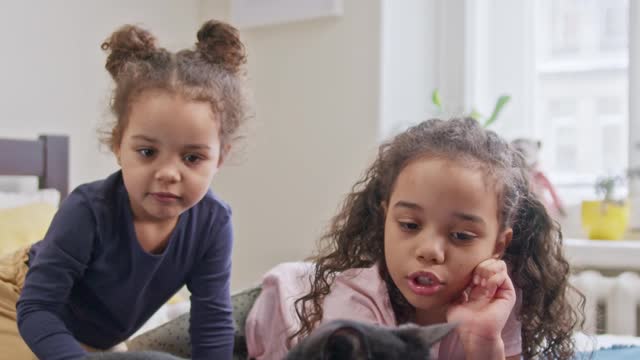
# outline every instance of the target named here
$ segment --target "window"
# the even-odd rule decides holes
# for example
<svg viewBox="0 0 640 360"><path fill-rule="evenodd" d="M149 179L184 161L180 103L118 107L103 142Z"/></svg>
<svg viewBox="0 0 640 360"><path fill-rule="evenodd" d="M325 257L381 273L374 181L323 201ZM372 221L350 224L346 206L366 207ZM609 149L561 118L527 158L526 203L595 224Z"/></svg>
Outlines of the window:
<svg viewBox="0 0 640 360"><path fill-rule="evenodd" d="M628 24L629 0L541 0L536 13L535 28L536 57L535 61L536 91L539 106L534 110L536 127L544 143L542 164L559 184L592 182L597 176L608 174L621 174L627 169L628 151Z"/></svg>
<svg viewBox="0 0 640 360"><path fill-rule="evenodd" d="M598 4L601 8L599 13L600 27L600 50L604 52L618 51L623 52L627 52L628 37L629 5L628 0L618 0L602 2Z"/></svg>
<svg viewBox="0 0 640 360"><path fill-rule="evenodd" d="M383 25L384 34L397 32L395 37L385 38L383 49L385 53L383 64L383 134L390 134L389 129L399 129L430 116L458 116L468 113L473 108L484 114L490 113L499 95L508 94L512 98L491 128L507 139L528 137L543 142L539 163L555 184L578 194L567 201L573 204L593 195L594 183L597 177L609 174L622 174L636 157L629 158L629 134L640 139L640 127L629 121L629 87L638 81L630 82L629 64L637 64L640 59L630 62L629 31L636 24L628 19L640 16L640 5L629 0L504 0L458 1L438 0L413 9L393 18L394 11L386 11L384 17L397 21ZM445 112L440 114L429 105L430 91L437 87L442 95ZM415 24L401 32L397 29L407 23L408 14L415 14ZM409 6L402 2L387 0L386 7ZM399 46L415 32L415 41L404 47ZM405 49L418 49L421 42L427 50L411 53Z"/></svg>

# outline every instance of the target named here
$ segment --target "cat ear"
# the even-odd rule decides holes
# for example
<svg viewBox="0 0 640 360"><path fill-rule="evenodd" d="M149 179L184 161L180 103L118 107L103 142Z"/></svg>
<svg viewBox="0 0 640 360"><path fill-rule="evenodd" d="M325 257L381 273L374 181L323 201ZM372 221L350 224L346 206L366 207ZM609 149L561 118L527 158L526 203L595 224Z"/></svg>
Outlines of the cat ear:
<svg viewBox="0 0 640 360"><path fill-rule="evenodd" d="M399 336L403 338L419 338L425 347L430 347L434 344L439 341L457 327L458 323L442 323L444 324L439 324L427 326L422 326L410 325L401 327L393 331Z"/></svg>
<svg viewBox="0 0 640 360"><path fill-rule="evenodd" d="M345 325L333 331L327 340L322 357L323 360L338 360L361 359L370 359L368 345L366 339L361 330L351 326Z"/></svg>

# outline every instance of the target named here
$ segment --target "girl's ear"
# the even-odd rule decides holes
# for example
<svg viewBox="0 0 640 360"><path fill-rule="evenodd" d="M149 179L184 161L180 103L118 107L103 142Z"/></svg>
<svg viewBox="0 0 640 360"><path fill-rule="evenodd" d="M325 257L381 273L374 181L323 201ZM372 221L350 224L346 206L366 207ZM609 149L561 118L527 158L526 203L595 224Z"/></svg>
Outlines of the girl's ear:
<svg viewBox="0 0 640 360"><path fill-rule="evenodd" d="M493 256L496 260L502 258L512 239L513 233L513 228L509 228L505 230L498 236L494 250Z"/></svg>
<svg viewBox="0 0 640 360"><path fill-rule="evenodd" d="M111 130L110 135L111 140L110 142L111 148L110 148L116 158L117 164L121 167L121 151L123 139L123 135L122 126L120 119L118 119L117 125Z"/></svg>
<svg viewBox="0 0 640 360"><path fill-rule="evenodd" d="M217 167L220 168L223 164L227 157L231 149L231 144L225 144L225 145L221 147Z"/></svg>
<svg viewBox="0 0 640 360"><path fill-rule="evenodd" d="M117 163L120 167L121 165L120 147L120 146L115 144L114 143L112 150L116 158Z"/></svg>

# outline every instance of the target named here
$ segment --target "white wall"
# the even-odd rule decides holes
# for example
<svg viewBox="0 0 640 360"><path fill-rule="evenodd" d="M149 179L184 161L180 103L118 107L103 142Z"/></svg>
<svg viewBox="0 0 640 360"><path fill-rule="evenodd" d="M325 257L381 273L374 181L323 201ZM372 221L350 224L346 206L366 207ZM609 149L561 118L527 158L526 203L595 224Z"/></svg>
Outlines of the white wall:
<svg viewBox="0 0 640 360"><path fill-rule="evenodd" d="M534 40L531 32L534 3L506 0L482 0L468 3L466 7L468 21L465 41L468 53L466 83L468 90L467 106L475 106L484 115L489 115L493 109L495 102L500 95L507 94L511 96L511 101L503 110L497 122L491 128L507 139L525 136L531 136L535 129L533 125L534 115L532 105L528 100L533 97L531 73L535 70L533 44L529 47L523 46L523 39Z"/></svg>
<svg viewBox="0 0 640 360"><path fill-rule="evenodd" d="M306 258L347 191L373 157L377 142L379 120L381 51L381 0L349 0L344 2L344 16L246 30L241 33L249 53L250 86L255 100L255 115L243 146L214 181L214 189L233 206L236 234L233 287L240 288L259 280L261 274L278 262ZM73 0L61 4L42 0L35 2L11 2L0 6L0 42L4 45L0 63L0 133L1 137L34 137L43 133L68 134L71 140L70 186L102 178L117 168L112 155L98 145L96 131L110 116L107 108L111 81L104 67L105 56L98 46L117 27L125 23L142 24L153 32L164 46L173 49L189 46L195 42L195 33L202 22L208 18L229 19L230 0L175 1L151 0L96 2Z"/></svg>
<svg viewBox="0 0 640 360"><path fill-rule="evenodd" d="M214 180L213 189L233 206L236 236L232 287L237 290L258 281L262 273L277 263L307 257L347 192L373 158L380 138L392 132L398 123L421 120L432 114L429 97L432 89L440 87L445 105L454 112L475 104L487 113L499 93L508 92L515 96L495 129L510 137L532 130L526 127L514 128L509 120L531 117L521 100L529 95L512 90L524 88L524 68L514 69L514 58L528 57L526 53L513 53L511 58L495 58L497 47L517 48L515 32L522 32L526 14L513 10L507 0L482 0L477 6L486 9L465 23L466 11L475 4L459 0L344 0L343 16L241 30L249 54L248 75L256 111L245 141ZM230 0L121 0L106 2L66 1L64 9L52 1L12 2L0 4L0 43L4 44L0 64L0 136L34 137L45 132L71 135L71 187L103 177L117 168L110 153L99 150L95 129L109 117L107 105L111 82L104 68L105 57L98 45L119 25L132 22L145 25L157 35L161 44L173 50L192 45L200 23L211 18L229 20ZM498 33L496 23L487 29L497 11L511 11L512 33ZM478 62L463 61L469 51ZM496 80L483 87L487 78Z"/></svg>
<svg viewBox="0 0 640 360"><path fill-rule="evenodd" d="M233 205L236 236L232 287L239 289L257 281L264 272L279 262L302 259L309 254L321 232L337 208L343 196L372 159L376 147L379 118L381 33L380 17L381 5L379 0L346 0L343 16L243 30L242 37L248 49L250 84L255 102L255 117L243 152L214 179L214 190ZM228 2L204 2L202 18L228 16Z"/></svg>
<svg viewBox="0 0 640 360"><path fill-rule="evenodd" d="M96 133L99 125L109 118L108 105L109 91L111 84L108 74L104 69L105 55L100 49L100 43L114 30L124 23L136 23L147 27L158 37L160 44L168 48L187 47L195 42L195 34L199 25L198 13L201 1L143 0L91 1L73 0L57 2L43 0L3 2L0 6L0 43L3 47L0 68L0 137L35 137L42 133L68 134L71 142L70 177L72 187L103 177L117 168L110 153L99 149Z"/></svg>
<svg viewBox="0 0 640 360"><path fill-rule="evenodd" d="M439 60L434 50L439 43L437 37L439 29L437 20L439 8L436 1L412 0L383 0L382 23L382 85L380 134L384 137L402 130L407 126L426 119L433 116L435 110L431 103L431 93L437 86Z"/></svg>
<svg viewBox="0 0 640 360"><path fill-rule="evenodd" d="M629 62L629 118L634 120L629 122L629 169L640 169L640 121L637 120L640 115L640 104L637 100L640 93L640 61L635 59L640 59L640 26L638 21L632 20L640 18L640 4L636 1L629 2L631 19L629 23L630 29L630 34L636 34L630 36L629 47L630 58L634 60ZM632 178L629 186L632 214L631 213L630 227L636 232L640 232L640 178Z"/></svg>

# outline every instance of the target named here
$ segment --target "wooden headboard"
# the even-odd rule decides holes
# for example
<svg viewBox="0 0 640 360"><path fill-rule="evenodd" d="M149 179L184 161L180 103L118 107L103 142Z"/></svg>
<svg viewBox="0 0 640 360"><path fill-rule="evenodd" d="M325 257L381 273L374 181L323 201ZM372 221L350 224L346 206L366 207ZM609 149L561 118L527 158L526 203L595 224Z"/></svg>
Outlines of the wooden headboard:
<svg viewBox="0 0 640 360"><path fill-rule="evenodd" d="M39 180L39 188L54 188L59 191L62 199L64 199L68 193L69 179L69 141L67 136L42 135L36 140L8 139L0 138L0 175L21 176L37 176Z"/></svg>

